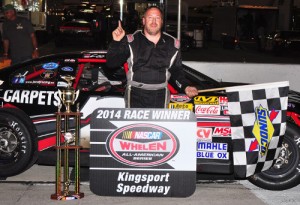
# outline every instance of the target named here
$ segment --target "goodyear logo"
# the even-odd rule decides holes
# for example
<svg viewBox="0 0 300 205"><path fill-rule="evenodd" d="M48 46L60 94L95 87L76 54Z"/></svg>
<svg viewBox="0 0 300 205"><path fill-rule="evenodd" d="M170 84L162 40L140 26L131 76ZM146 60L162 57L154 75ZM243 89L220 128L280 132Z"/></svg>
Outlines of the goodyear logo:
<svg viewBox="0 0 300 205"><path fill-rule="evenodd" d="M260 150L261 156L264 156L267 152L269 144L274 133L274 127L270 119L268 114L268 110L264 108L261 105L255 109L256 119L252 132L255 137L257 140L260 147Z"/></svg>
<svg viewBox="0 0 300 205"><path fill-rule="evenodd" d="M193 111L193 104L191 103L186 103L182 104L178 103L169 103L169 109L185 109Z"/></svg>
<svg viewBox="0 0 300 205"><path fill-rule="evenodd" d="M217 96L198 96L194 98L194 102L195 104L210 105L219 105L219 97Z"/></svg>

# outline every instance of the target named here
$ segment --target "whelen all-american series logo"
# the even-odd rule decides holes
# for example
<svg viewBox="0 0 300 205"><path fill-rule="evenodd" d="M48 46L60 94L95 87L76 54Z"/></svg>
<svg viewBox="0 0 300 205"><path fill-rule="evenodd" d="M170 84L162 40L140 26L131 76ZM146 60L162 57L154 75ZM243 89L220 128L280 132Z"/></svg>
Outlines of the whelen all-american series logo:
<svg viewBox="0 0 300 205"><path fill-rule="evenodd" d="M172 158L176 155L179 149L179 142L176 136L170 131L165 128L156 125L150 124L134 124L122 127L110 134L108 138L106 143L106 147L111 156L121 163L132 166L141 167L146 167L157 166L168 162Z"/></svg>

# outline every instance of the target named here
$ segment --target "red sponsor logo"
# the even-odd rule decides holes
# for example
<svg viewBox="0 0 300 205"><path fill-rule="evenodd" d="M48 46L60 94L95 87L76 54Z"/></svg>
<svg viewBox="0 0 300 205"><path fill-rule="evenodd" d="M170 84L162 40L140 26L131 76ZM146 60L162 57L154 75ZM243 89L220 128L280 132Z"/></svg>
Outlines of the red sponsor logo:
<svg viewBox="0 0 300 205"><path fill-rule="evenodd" d="M219 136L226 137L231 136L231 127L215 127L213 134L213 136Z"/></svg>
<svg viewBox="0 0 300 205"><path fill-rule="evenodd" d="M221 96L220 95L219 100L220 105L227 106L228 104L228 98L224 96Z"/></svg>
<svg viewBox="0 0 300 205"><path fill-rule="evenodd" d="M197 139L200 140L212 140L212 128L198 128L197 131Z"/></svg>
<svg viewBox="0 0 300 205"><path fill-rule="evenodd" d="M195 108L195 114L202 115L220 115L220 106L216 105L215 106L213 105L196 105Z"/></svg>

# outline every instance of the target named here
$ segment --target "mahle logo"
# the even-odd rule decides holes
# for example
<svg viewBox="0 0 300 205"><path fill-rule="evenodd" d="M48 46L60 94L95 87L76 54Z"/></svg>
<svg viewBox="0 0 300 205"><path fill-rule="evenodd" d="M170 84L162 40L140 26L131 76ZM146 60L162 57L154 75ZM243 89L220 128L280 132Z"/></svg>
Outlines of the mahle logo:
<svg viewBox="0 0 300 205"><path fill-rule="evenodd" d="M261 105L255 109L256 119L252 132L255 137L259 143L261 156L263 156L267 153L269 144L271 140L274 133L274 127L269 117L268 110L264 108Z"/></svg>

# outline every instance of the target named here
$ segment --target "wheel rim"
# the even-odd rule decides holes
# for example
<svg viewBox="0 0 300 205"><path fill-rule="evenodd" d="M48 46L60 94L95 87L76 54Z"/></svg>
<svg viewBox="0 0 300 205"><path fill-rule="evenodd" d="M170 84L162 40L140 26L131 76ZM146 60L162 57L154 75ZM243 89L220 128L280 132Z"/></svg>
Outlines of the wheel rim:
<svg viewBox="0 0 300 205"><path fill-rule="evenodd" d="M275 163L273 167L261 173L263 174L270 177L275 178L279 178L284 177L292 173L297 165L297 160L299 157L299 155L296 149L292 145L290 141L284 138L281 149L279 155L279 156Z"/></svg>
<svg viewBox="0 0 300 205"><path fill-rule="evenodd" d="M0 129L0 165L8 164L10 163L14 163L17 159L19 155L19 141L14 131L10 127L6 126L2 126Z"/></svg>

